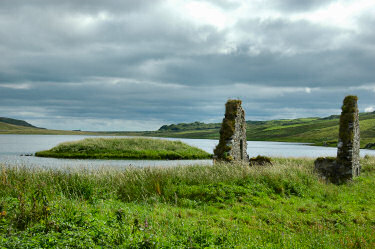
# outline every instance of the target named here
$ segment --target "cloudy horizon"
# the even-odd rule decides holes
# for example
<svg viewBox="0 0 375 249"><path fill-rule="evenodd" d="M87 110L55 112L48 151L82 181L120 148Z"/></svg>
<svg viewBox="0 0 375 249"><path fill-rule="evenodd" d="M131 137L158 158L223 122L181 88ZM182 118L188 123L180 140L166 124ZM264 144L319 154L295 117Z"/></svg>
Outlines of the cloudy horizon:
<svg viewBox="0 0 375 249"><path fill-rule="evenodd" d="M324 117L340 113L342 100L347 95L358 95L360 112L371 112L375 110L375 2L371 0L257 0L253 1L235 0L121 0L44 1L40 0L1 0L0 5L0 116L26 120L34 125L51 129L112 131L117 130L155 130L165 124L200 121L205 122L221 122L224 114L224 104L229 99L242 99L247 120L264 120L307 117Z"/></svg>

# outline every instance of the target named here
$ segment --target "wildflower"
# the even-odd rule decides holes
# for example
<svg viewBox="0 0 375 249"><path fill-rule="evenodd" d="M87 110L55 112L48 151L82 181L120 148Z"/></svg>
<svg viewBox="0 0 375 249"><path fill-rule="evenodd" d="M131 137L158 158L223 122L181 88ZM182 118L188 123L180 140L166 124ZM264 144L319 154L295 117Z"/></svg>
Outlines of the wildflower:
<svg viewBox="0 0 375 249"><path fill-rule="evenodd" d="M6 211L2 211L1 213L0 211L0 216L6 216L7 212Z"/></svg>

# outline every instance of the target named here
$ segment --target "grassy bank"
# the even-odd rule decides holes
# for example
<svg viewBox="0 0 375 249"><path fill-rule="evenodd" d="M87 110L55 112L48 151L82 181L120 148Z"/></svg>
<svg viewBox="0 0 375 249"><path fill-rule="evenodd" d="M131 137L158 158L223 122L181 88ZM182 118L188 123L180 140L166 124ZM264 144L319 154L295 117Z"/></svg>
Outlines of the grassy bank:
<svg viewBox="0 0 375 249"><path fill-rule="evenodd" d="M239 165L224 164L212 166L199 166L167 168L80 170L59 171L3 166L0 175L0 245L6 248L64 247L85 248L101 247L126 248L331 248L375 248L375 158L366 158L361 161L363 168L362 176L347 184L338 186L322 182L313 171L313 159L274 159L274 167L246 167Z"/></svg>
<svg viewBox="0 0 375 249"><path fill-rule="evenodd" d="M206 159L211 158L210 154L198 148L190 146L180 141L171 141L158 139L144 138L88 138L83 140L63 143L49 150L35 153L36 156L41 157L66 158L89 159L158 159Z"/></svg>

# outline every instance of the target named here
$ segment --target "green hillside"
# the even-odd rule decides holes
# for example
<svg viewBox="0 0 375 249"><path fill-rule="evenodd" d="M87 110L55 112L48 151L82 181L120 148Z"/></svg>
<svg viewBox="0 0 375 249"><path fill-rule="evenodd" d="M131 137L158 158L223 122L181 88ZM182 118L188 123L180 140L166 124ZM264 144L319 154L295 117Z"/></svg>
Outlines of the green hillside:
<svg viewBox="0 0 375 249"><path fill-rule="evenodd" d="M0 132L4 133L5 132L12 131L16 131L31 130L35 130L33 129L37 130L37 128L26 127L24 126L16 125L3 122L0 122Z"/></svg>
<svg viewBox="0 0 375 249"><path fill-rule="evenodd" d="M46 129L38 128L34 126L27 126L11 124L3 122L0 122L0 134L35 134L56 135L95 135L98 133L88 132L73 131L55 130L50 130Z"/></svg>
<svg viewBox="0 0 375 249"><path fill-rule="evenodd" d="M247 139L251 141L270 141L293 142L304 142L311 143L318 145L336 146L338 137L338 133L339 115L333 115L325 118L319 118L315 117L285 120L257 121L247 121ZM175 124L167 126L163 126L158 131L153 134L156 136L191 138L204 138L219 139L220 123L212 124L205 124L196 122L189 124ZM375 143L375 113L360 113L361 147L363 147L370 142Z"/></svg>
<svg viewBox="0 0 375 249"><path fill-rule="evenodd" d="M0 122L3 123L14 125L26 127L38 128L34 126L27 122L23 120L13 119L12 118L0 117Z"/></svg>

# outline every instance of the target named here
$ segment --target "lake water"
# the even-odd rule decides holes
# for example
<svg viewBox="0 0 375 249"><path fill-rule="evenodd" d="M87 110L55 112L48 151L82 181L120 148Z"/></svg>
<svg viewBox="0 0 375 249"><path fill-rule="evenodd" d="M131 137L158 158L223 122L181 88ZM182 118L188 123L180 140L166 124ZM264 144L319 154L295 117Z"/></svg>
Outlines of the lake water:
<svg viewBox="0 0 375 249"><path fill-rule="evenodd" d="M84 138L92 137L94 136L60 135L0 135L0 164L13 165L21 165L31 167L56 168L67 167L83 167L87 168L112 166L113 167L124 167L133 166L137 167L154 166L170 166L200 164L212 164L212 160L89 160L67 159L41 158L30 156L20 156L27 154L32 154L38 151L50 149L60 143L68 141L80 140ZM248 147L247 151L251 158L258 155L263 155L273 157L309 157L314 158L324 156L336 156L336 148L310 146L306 144L296 143L273 142L253 141L248 141ZM202 149L213 154L213 150L219 140L201 139L187 139L161 138L169 140L180 140L188 144ZM375 156L375 150L361 150L361 156L370 155Z"/></svg>

